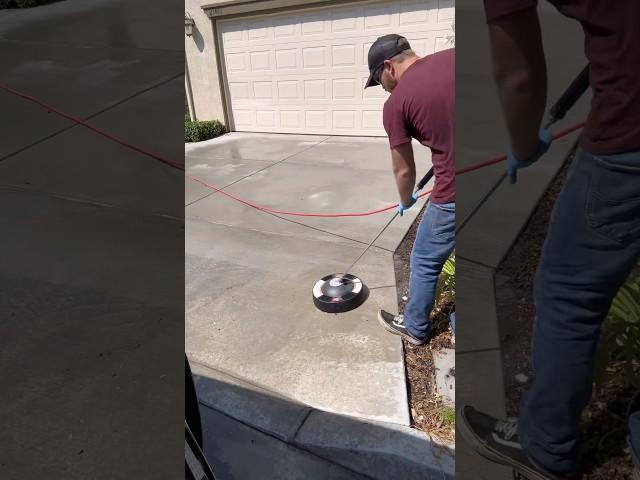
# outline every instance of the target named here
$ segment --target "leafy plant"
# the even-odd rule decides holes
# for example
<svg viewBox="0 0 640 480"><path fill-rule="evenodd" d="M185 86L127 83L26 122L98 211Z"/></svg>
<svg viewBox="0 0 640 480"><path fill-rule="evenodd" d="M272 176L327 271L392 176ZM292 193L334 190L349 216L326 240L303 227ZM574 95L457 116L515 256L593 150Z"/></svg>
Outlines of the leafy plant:
<svg viewBox="0 0 640 480"><path fill-rule="evenodd" d="M454 251L446 261L443 267L440 277L436 294L436 298L442 301L442 300L453 299L455 296L455 274L456 268L455 253Z"/></svg>
<svg viewBox="0 0 640 480"><path fill-rule="evenodd" d="M185 142L198 142L214 138L227 132L226 126L217 120L209 121L191 121L186 114L185 117Z"/></svg>
<svg viewBox="0 0 640 480"><path fill-rule="evenodd" d="M640 389L640 376L638 372L640 361L640 278L628 281L623 285L614 298L608 316L608 322L604 325L601 340L596 359L595 376L595 387L597 392L601 391L602 387L606 381L610 369L615 363L623 366L627 383Z"/></svg>
<svg viewBox="0 0 640 480"><path fill-rule="evenodd" d="M455 253L452 253L445 263L443 267L442 273L444 276L442 280L444 284L445 290L455 290L455 278L456 268Z"/></svg>
<svg viewBox="0 0 640 480"><path fill-rule="evenodd" d="M442 417L445 424L451 428L455 428L456 413L454 408L450 407L444 407L441 412Z"/></svg>

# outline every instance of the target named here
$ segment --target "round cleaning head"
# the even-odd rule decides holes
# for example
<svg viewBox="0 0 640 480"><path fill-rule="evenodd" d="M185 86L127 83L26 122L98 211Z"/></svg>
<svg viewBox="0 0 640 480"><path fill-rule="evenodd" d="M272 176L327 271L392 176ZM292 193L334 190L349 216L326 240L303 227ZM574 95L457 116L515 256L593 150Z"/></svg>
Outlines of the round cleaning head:
<svg viewBox="0 0 640 480"><path fill-rule="evenodd" d="M360 306L368 297L368 290L361 280L357 277L353 275L336 273L324 277L315 284L313 290L313 297L314 305L320 310L327 313L343 313L354 309Z"/></svg>

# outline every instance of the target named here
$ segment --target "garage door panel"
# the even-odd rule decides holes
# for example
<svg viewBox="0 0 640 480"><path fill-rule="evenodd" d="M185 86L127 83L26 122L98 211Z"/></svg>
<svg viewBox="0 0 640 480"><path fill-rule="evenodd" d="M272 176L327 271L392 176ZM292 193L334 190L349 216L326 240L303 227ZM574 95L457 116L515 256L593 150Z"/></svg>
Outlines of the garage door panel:
<svg viewBox="0 0 640 480"><path fill-rule="evenodd" d="M229 91L233 102L237 102L243 100L248 100L252 97L251 90L251 82L239 82L233 82L229 83Z"/></svg>
<svg viewBox="0 0 640 480"><path fill-rule="evenodd" d="M247 71L247 61L246 59L247 55L243 52L239 52L235 53L231 52L226 54L225 60L227 72L231 73L242 72Z"/></svg>
<svg viewBox="0 0 640 480"><path fill-rule="evenodd" d="M365 21L364 24L364 30L367 32L374 30L384 29L390 32L392 28L398 25L397 13L394 13L394 9L392 5L386 5L382 6L377 5L364 8Z"/></svg>
<svg viewBox="0 0 640 480"><path fill-rule="evenodd" d="M331 48L331 66L335 69L350 67L356 67L356 65L360 65L362 62L358 55L360 51L357 47L357 44L351 43L344 43L339 45L333 45Z"/></svg>
<svg viewBox="0 0 640 480"><path fill-rule="evenodd" d="M363 30L364 21L362 8L350 8L346 9L341 9L331 12L331 30L334 35L339 34L357 34Z"/></svg>
<svg viewBox="0 0 640 480"><path fill-rule="evenodd" d="M255 81L252 83L253 87L254 98L265 101L275 101L273 83L269 81Z"/></svg>
<svg viewBox="0 0 640 480"><path fill-rule="evenodd" d="M384 135L382 124L382 106L388 95L381 87L362 89L368 77L367 58L369 48L378 36L398 32L407 38L418 55L425 55L449 47L447 43L453 19L453 0L403 0L399 2L379 2L260 16L219 22L224 62L224 70L231 106L233 123L236 130L322 134Z"/></svg>
<svg viewBox="0 0 640 480"><path fill-rule="evenodd" d="M333 110L333 127L340 129L347 129L351 130L356 128L356 112L351 110Z"/></svg>
<svg viewBox="0 0 640 480"><path fill-rule="evenodd" d="M298 49L292 45L291 47L283 46L275 50L276 60L276 70L279 72L296 72L299 67L299 60L298 62L299 53Z"/></svg>
<svg viewBox="0 0 640 480"><path fill-rule="evenodd" d="M356 80L352 78L338 78L333 80L332 85L333 100L348 100L353 101L360 97L359 92L360 94L361 89L356 85Z"/></svg>
<svg viewBox="0 0 640 480"><path fill-rule="evenodd" d="M320 12L313 12L300 15L301 33L303 37L308 37L318 35L325 36L330 30L330 23L324 10Z"/></svg>
<svg viewBox="0 0 640 480"><path fill-rule="evenodd" d="M254 123L252 120L253 114L253 110L247 109L236 108L234 111L234 117L236 128L240 129L244 127L253 127Z"/></svg>
<svg viewBox="0 0 640 480"><path fill-rule="evenodd" d="M378 129L382 114L382 109L378 109L374 110L362 110L362 128L365 130L369 130Z"/></svg>
<svg viewBox="0 0 640 480"><path fill-rule="evenodd" d="M271 58L272 54L272 50L265 50L263 51L253 51L249 53L249 68L251 72L271 72L274 70L275 62Z"/></svg>
<svg viewBox="0 0 640 480"><path fill-rule="evenodd" d="M328 62L329 54L328 48L324 46L312 46L302 47L302 70L314 70L323 69L328 71L330 67Z"/></svg>

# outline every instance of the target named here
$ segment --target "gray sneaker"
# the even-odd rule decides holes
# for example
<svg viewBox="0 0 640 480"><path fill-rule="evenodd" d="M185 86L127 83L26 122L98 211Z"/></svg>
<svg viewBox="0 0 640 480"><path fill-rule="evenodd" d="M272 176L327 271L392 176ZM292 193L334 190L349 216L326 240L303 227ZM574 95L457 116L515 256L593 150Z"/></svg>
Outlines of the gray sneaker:
<svg viewBox="0 0 640 480"><path fill-rule="evenodd" d="M573 480L579 478L579 475L573 476L558 476L546 471L531 460L524 451L520 443L518 432L518 425L516 419L501 420L476 410L472 406L465 405L460 408L459 413L460 422L457 422L458 430L464 438L474 449L479 454L489 460L512 468L516 474L515 478L526 480Z"/></svg>
<svg viewBox="0 0 640 480"><path fill-rule="evenodd" d="M379 309L378 316L379 323L389 332L400 336L408 342L418 346L427 343L427 339L420 339L410 334L407 330L404 324L404 319L402 315L394 315Z"/></svg>

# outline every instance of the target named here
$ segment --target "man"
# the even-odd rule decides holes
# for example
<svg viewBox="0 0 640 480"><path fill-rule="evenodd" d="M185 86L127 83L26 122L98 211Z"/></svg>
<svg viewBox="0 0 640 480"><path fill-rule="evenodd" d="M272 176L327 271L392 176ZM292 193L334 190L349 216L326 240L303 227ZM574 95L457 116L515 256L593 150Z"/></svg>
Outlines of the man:
<svg viewBox="0 0 640 480"><path fill-rule="evenodd" d="M404 315L394 315L382 310L377 314L381 325L390 332L399 335L413 345L422 345L428 341L429 316L434 304L438 279L444 263L454 249L455 223L455 49L450 49L420 58L413 52L406 38L393 34L378 38L370 48L368 56L370 75L365 88L380 84L390 95L384 106L383 123L389 139L393 170L400 199L399 211L400 215L416 203L417 197L413 192L416 181L416 169L411 141L412 137L431 150L435 184L429 203L418 230L411 256L409 296Z"/></svg>
<svg viewBox="0 0 640 480"><path fill-rule="evenodd" d="M509 466L530 480L575 478L579 475L575 455L580 417L591 395L595 352L601 327L615 294L637 262L640 254L640 51L640 1L609 2L602 0L553 0L553 4L563 14L580 22L585 34L585 51L588 58L593 99L580 147L564 188L557 200L535 280L536 315L532 356L535 378L523 401L518 420L499 420L467 406L461 408L461 432L480 454L493 461ZM539 130L546 102L546 66L535 0L485 0L496 83L511 142L507 165L512 184L517 181L517 171L532 164L546 152L551 142L550 132Z"/></svg>

